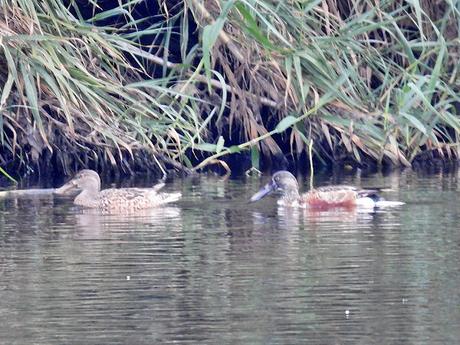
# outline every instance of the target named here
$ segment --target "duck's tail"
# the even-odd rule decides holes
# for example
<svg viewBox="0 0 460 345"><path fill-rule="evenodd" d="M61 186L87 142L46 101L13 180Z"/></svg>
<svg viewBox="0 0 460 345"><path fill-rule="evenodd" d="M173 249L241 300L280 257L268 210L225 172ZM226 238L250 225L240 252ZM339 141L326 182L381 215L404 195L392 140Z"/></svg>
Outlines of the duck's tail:
<svg viewBox="0 0 460 345"><path fill-rule="evenodd" d="M370 198L375 201L378 201L382 199L382 198L379 193L380 193L380 190L378 189L363 189L357 191L358 197L359 198L366 198L366 197Z"/></svg>
<svg viewBox="0 0 460 345"><path fill-rule="evenodd" d="M154 189L154 193L152 196L153 200L155 200L158 205L166 204L169 203L177 201L183 196L180 192L166 193L159 193L159 192L165 185L165 183L161 182L152 187L153 191Z"/></svg>
<svg viewBox="0 0 460 345"><path fill-rule="evenodd" d="M180 199L181 199L182 195L180 192L175 192L173 193L159 193L158 195L159 199L159 203L160 205L177 201Z"/></svg>
<svg viewBox="0 0 460 345"><path fill-rule="evenodd" d="M357 204L358 206L379 207L393 207L400 206L405 204L404 202L396 201L390 201L386 200L379 194L382 189L374 189L370 190L362 190L358 191L358 197Z"/></svg>
<svg viewBox="0 0 460 345"><path fill-rule="evenodd" d="M165 183L161 182L157 184L152 187L155 192L157 192L162 189L165 185Z"/></svg>

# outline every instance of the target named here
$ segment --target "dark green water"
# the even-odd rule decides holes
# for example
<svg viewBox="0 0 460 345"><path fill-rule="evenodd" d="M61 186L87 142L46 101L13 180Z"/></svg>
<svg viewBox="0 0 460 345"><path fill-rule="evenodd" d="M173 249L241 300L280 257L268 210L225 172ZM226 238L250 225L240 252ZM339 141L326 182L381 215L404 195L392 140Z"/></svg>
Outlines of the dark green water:
<svg viewBox="0 0 460 345"><path fill-rule="evenodd" d="M254 204L245 203L265 179L251 178L225 181L206 177L176 181L166 187L170 190L182 190L184 197L182 201L168 207L133 216L115 216L87 214L74 207L68 198L0 199L0 344L458 344L460 337L460 188L458 172L423 175L406 171L385 176L381 175L360 176L354 173L339 177L324 176L315 180L315 184L350 183L364 187L385 186L394 189L384 195L389 199L408 202L403 207L370 213L333 210L327 212L287 211L278 208L273 197Z"/></svg>

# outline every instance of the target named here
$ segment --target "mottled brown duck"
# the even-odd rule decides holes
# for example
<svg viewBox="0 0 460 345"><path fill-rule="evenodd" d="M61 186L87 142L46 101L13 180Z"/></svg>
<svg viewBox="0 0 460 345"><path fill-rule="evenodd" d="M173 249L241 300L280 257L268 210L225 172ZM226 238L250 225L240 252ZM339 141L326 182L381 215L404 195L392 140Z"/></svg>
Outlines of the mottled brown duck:
<svg viewBox="0 0 460 345"><path fill-rule="evenodd" d="M132 188L106 189L101 191L101 181L98 173L92 170L85 169L79 172L68 182L61 187L55 190L55 194L60 195L66 195L78 191L78 195L74 198L74 204L87 208L98 209L106 213L128 213L140 210L157 207L161 205L179 200L181 197L181 192L167 193L158 191L164 186L163 182L150 188Z"/></svg>

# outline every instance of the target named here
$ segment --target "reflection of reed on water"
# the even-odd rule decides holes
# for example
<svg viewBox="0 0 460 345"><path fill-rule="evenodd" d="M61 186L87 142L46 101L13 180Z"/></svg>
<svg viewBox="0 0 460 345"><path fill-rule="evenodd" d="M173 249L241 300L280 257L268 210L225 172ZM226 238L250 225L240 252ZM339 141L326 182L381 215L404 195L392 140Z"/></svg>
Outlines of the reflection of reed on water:
<svg viewBox="0 0 460 345"><path fill-rule="evenodd" d="M43 196L44 197L52 195L54 193L55 189L50 188L48 189L28 189L12 190L0 191L0 198L5 198L24 197L39 197Z"/></svg>

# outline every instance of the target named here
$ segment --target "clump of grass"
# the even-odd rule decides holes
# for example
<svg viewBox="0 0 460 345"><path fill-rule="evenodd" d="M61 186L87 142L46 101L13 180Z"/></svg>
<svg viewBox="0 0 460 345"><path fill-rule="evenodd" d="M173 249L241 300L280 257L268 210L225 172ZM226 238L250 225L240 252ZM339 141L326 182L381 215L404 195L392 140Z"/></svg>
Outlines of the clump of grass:
<svg viewBox="0 0 460 345"><path fill-rule="evenodd" d="M106 161L117 167L129 168L129 160L133 161L139 151L145 152L161 171L167 165L186 170L182 149L193 143L201 143L205 129L202 124L193 90L187 94L181 87L180 69L156 79L148 77L144 61L157 58L139 46L135 39L130 40L128 36L133 36L133 27L137 24L132 18L121 28L95 26L92 23L120 12L128 13L133 2L119 7L117 11L106 11L87 21L76 18L72 13L72 7L65 7L60 0L39 1L22 0L0 1L0 53L3 62L0 66L0 76L2 83L0 106L0 143L2 147L0 158L2 167L12 161L19 162L25 167L44 162L45 157L52 157L62 164L64 170L87 164L91 161L96 165ZM162 35L165 29L161 27L148 28L149 35ZM138 38L143 32L135 31Z"/></svg>
<svg viewBox="0 0 460 345"><path fill-rule="evenodd" d="M365 160L408 166L423 151L434 150L446 158L458 158L458 137L460 122L457 115L458 99L458 12L452 3L444 1L402 3L398 1L373 2L331 0L312 2L245 1L227 2L225 6L218 0L209 0L202 6L200 1L193 1L195 18L203 27L203 49L212 51L203 57L208 63L206 68L218 70L233 90L230 103L230 123L237 122L243 129L245 142L236 147L241 150L256 145L272 153L280 151L279 142L272 140L273 134L282 134L282 142L289 143L294 154L306 152L309 142L313 140L317 158L325 162L332 162L349 157L359 164ZM261 105L271 108L265 117L259 114ZM233 148L216 154L211 160L237 150ZM216 30L222 30L216 40Z"/></svg>

